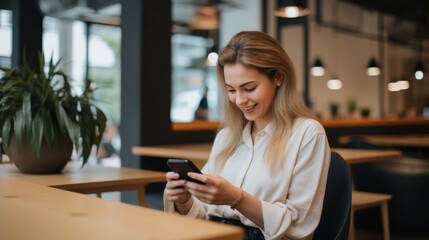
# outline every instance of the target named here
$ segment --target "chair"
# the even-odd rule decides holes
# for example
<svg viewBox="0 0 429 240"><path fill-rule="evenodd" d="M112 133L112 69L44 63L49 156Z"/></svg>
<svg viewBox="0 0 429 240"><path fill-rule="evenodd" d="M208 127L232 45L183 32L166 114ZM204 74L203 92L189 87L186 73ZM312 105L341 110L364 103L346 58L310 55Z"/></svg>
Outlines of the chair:
<svg viewBox="0 0 429 240"><path fill-rule="evenodd" d="M353 178L354 191L382 194L386 196L381 196L377 199L373 198L373 206L377 205L381 206L381 215L378 207L363 208L359 207L359 209L354 216L355 225L363 229L368 229L374 231L383 231L384 239L389 239L390 232L406 235L429 235L429 220L428 216L429 208L429 191L426 190L429 183L429 161L417 153L404 150L403 157L393 160L368 163L353 164L350 166ZM352 139L343 147L361 149L379 149L384 150L393 148L374 145L360 139ZM388 214L383 214L383 206L382 201L390 195L391 199L385 201L388 206ZM356 198L355 193L353 193L353 202L360 205ZM367 200L365 205L370 204Z"/></svg>
<svg viewBox="0 0 429 240"><path fill-rule="evenodd" d="M358 210L369 208L377 206L380 206L381 210L381 214L383 230L383 235L385 240L389 240L390 238L389 224L388 205L389 200L392 198L392 195L388 194L373 193L369 192L353 191L352 196L352 203L351 218L350 229L349 240L355 240L354 216L354 212Z"/></svg>
<svg viewBox="0 0 429 240"><path fill-rule="evenodd" d="M337 152L331 152L331 161L329 169L327 182L321 218L319 224L314 233L313 238L315 240L339 240L348 239L351 213L352 191L351 178L348 166L343 158Z"/></svg>

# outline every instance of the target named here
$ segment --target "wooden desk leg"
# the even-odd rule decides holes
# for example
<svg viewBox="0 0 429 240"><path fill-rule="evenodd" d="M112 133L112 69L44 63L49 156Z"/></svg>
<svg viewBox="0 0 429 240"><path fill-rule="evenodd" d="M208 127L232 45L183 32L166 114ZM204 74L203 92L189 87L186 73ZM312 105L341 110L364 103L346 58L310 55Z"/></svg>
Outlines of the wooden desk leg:
<svg viewBox="0 0 429 240"><path fill-rule="evenodd" d="M349 232L349 240L355 240L355 236L354 219L354 209L352 206L351 209L350 223Z"/></svg>
<svg viewBox="0 0 429 240"><path fill-rule="evenodd" d="M146 185L144 183L143 185L138 188L137 188L138 204L141 206L146 207L146 188L145 190Z"/></svg>
<svg viewBox="0 0 429 240"><path fill-rule="evenodd" d="M96 193L97 198L102 198L102 193Z"/></svg>
<svg viewBox="0 0 429 240"><path fill-rule="evenodd" d="M382 203L381 208L382 216L383 226L384 240L390 240L390 233L389 224L388 207L388 202L386 201Z"/></svg>

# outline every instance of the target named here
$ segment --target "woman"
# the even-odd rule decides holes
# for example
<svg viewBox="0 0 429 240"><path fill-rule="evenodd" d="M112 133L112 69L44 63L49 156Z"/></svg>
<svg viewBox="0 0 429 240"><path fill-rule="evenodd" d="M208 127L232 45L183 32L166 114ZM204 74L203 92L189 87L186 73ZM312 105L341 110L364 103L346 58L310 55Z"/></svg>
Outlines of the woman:
<svg viewBox="0 0 429 240"><path fill-rule="evenodd" d="M168 171L164 202L165 211L239 225L245 228L245 239L310 239L320 219L330 159L330 149L323 127L313 119L297 93L294 69L288 56L275 39L262 32L240 32L233 37L225 48L220 52L217 65L219 85L224 98L224 106L225 118L223 127L216 136L209 160L202 170L204 174L188 173L189 177L202 181L205 185L178 179L179 175Z"/></svg>

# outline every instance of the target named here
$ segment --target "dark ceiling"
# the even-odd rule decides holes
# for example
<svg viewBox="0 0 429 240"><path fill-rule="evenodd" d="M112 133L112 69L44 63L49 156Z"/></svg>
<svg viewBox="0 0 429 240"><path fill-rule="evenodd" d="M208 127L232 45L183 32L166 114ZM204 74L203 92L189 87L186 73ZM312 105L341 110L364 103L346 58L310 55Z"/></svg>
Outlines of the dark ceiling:
<svg viewBox="0 0 429 240"><path fill-rule="evenodd" d="M340 0L342 1L352 3L360 6L367 9L379 11L396 17L398 22L404 20L409 20L414 24L415 28L415 38L429 38L429 0Z"/></svg>

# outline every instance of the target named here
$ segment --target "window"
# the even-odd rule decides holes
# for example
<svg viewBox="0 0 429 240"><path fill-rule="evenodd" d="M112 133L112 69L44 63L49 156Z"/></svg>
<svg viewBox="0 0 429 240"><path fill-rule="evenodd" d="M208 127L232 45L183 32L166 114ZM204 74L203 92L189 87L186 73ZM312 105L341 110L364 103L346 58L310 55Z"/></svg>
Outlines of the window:
<svg viewBox="0 0 429 240"><path fill-rule="evenodd" d="M121 41L121 31L119 27L96 24L90 24L89 29L88 67L88 79L90 79L97 89L94 93L96 99L98 99L98 104L106 114L110 122L116 126L118 126L120 122L120 94L121 66L120 56L121 51L120 47Z"/></svg>
<svg viewBox="0 0 429 240"><path fill-rule="evenodd" d="M12 11L1 9L0 10L0 37L1 41L0 48L0 67L5 68L9 68L11 67L12 45ZM3 74L0 70L0 78Z"/></svg>
<svg viewBox="0 0 429 240"><path fill-rule="evenodd" d="M217 98L217 83L216 70L214 65L208 63L208 58L209 50L213 47L214 43L212 38L203 36L177 33L172 35L172 93L171 116L172 122L189 122L199 118L215 121L219 119L217 108L218 99ZM207 101L204 107L207 107L207 115L199 117L196 114L200 101L204 96Z"/></svg>
<svg viewBox="0 0 429 240"><path fill-rule="evenodd" d="M48 60L52 57L55 63L61 58L61 67L74 81L74 87L78 93L82 92L87 78L90 79L97 89L94 94L98 104L106 114L109 121L119 125L120 107L120 47L121 33L119 27L96 24L88 24L81 21L75 21L65 20L49 17L44 17L43 50L46 59ZM87 27L89 35L87 37Z"/></svg>
<svg viewBox="0 0 429 240"><path fill-rule="evenodd" d="M101 148L99 152L99 159L111 157L113 153L118 154L120 146L120 138L117 132L120 122L120 86L121 78L120 59L121 31L120 27L94 23L88 23L76 20L66 20L50 17L45 17L43 25L44 29L43 36L43 51L48 62L52 58L55 64L61 57L60 68L72 78L73 86L78 94L82 92L89 78L94 89L94 98L98 106L103 110L107 117L108 121Z"/></svg>

